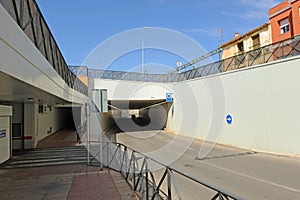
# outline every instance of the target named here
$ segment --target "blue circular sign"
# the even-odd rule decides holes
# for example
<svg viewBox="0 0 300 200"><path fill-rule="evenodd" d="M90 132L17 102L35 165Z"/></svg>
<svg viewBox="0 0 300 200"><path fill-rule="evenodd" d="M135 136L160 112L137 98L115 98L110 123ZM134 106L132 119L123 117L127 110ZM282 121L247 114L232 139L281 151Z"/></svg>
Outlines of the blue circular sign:
<svg viewBox="0 0 300 200"><path fill-rule="evenodd" d="M232 124L233 120L232 116L230 114L226 116L226 120L229 125Z"/></svg>

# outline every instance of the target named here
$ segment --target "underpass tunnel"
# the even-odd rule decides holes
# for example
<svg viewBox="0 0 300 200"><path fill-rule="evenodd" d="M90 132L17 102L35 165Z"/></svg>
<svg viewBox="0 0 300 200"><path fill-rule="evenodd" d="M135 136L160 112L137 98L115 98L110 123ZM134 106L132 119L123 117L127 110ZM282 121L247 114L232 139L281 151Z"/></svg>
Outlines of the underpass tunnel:
<svg viewBox="0 0 300 200"><path fill-rule="evenodd" d="M107 101L110 108L108 114L102 114L102 126L103 130L109 127L114 127L114 132L111 134L122 132L134 132L145 131L162 130L166 128L166 125L169 111L173 103L167 103L165 99L160 99L156 100L112 100Z"/></svg>
<svg viewBox="0 0 300 200"><path fill-rule="evenodd" d="M68 130L68 132L72 132L73 138L77 141L76 130L76 126L81 123L81 105L75 106L69 103L63 104L49 105L45 103L44 104L23 102L11 102L9 105L11 106L13 111L11 121L11 148L13 152L21 150L28 149L36 148L42 140L54 134L58 135L56 136L57 142L67 140L69 139L60 134L64 130Z"/></svg>

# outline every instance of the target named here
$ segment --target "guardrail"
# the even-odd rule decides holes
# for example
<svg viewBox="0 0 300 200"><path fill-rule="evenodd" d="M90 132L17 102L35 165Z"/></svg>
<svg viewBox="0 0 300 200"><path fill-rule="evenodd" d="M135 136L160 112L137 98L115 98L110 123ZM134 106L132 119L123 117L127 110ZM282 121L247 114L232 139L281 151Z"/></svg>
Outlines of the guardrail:
<svg viewBox="0 0 300 200"><path fill-rule="evenodd" d="M55 40L40 10L35 0L0 0L0 4L5 8L10 15L16 22L23 31L33 43L41 53L48 61L53 67L56 71L64 80L68 86L81 93L87 95L88 93L88 89L86 85L78 79L76 75L69 69Z"/></svg>
<svg viewBox="0 0 300 200"><path fill-rule="evenodd" d="M208 198L212 200L235 199L239 200L243 198L233 193L198 178L193 177L185 173L163 164L122 144L110 142L103 142L102 148L103 158L102 164L106 167L113 169L120 172L139 197L139 198L144 200L169 199L167 200L176 199L185 199L181 192L181 187L176 181L176 179L184 179L188 181L190 186L191 182L196 183L198 188L205 189L205 194L213 194ZM154 172L153 168L160 169Z"/></svg>
<svg viewBox="0 0 300 200"><path fill-rule="evenodd" d="M202 66L192 66L192 69L186 71L180 72L170 72L166 74L152 74L132 72L117 71L107 70L93 69L89 69L86 67L72 67L73 72L85 73L85 76L92 78L97 78L117 80L137 81L154 82L178 82L207 76L224 72L252 66L267 63L278 60L284 59L295 56L300 55L300 37L296 37L291 39L286 40L276 43L272 44L247 52L239 54L235 56Z"/></svg>

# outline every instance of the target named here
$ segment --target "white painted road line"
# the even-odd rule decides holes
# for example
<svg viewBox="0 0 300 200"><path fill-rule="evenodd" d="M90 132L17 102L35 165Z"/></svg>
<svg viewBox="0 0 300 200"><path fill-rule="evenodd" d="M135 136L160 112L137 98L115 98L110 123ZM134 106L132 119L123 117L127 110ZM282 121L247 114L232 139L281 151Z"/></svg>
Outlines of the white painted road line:
<svg viewBox="0 0 300 200"><path fill-rule="evenodd" d="M203 162L203 164L209 165L209 166L217 168L234 174L241 176L257 181L274 186L284 189L294 192L300 193L300 190L298 189L297 189L282 185L272 182L265 180L252 176L248 175L235 171L233 171L233 170L218 166L214 164L206 162Z"/></svg>

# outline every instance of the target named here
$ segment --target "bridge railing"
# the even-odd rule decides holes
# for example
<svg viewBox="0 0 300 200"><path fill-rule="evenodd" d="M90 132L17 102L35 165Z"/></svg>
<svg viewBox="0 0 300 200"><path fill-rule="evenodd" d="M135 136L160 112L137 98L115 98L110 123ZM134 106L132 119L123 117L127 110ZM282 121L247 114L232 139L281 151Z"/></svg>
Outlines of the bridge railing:
<svg viewBox="0 0 300 200"><path fill-rule="evenodd" d="M0 0L0 4L5 8L10 15L16 22L23 31L53 67L56 71L64 80L68 86L81 93L87 95L88 91L87 87L84 83L80 81L74 73L70 71L63 56L40 10L35 0Z"/></svg>
<svg viewBox="0 0 300 200"><path fill-rule="evenodd" d="M165 74L153 74L133 72L118 71L95 69L87 69L85 74L91 78L97 78L117 80L137 81L154 82L176 82L203 77L224 72L262 64L295 56L300 55L300 37L296 37L291 39L286 40L276 43L272 44L247 52L228 58L212 63L208 64L204 66L193 66L190 70L179 72L172 72ZM83 70L78 70L82 67L78 67L77 71L81 71Z"/></svg>

